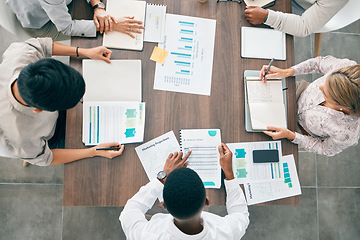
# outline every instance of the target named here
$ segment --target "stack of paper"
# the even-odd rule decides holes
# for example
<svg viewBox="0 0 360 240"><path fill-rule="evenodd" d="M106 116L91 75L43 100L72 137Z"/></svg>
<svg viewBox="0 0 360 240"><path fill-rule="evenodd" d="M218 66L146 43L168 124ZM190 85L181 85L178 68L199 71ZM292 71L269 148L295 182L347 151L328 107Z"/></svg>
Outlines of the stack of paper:
<svg viewBox="0 0 360 240"><path fill-rule="evenodd" d="M233 169L235 178L239 181L239 183L244 185L248 205L251 205L274 200L294 196L302 194L299 181L296 170L296 167L293 155L286 156L282 156L281 151L281 141L268 141L266 142L234 143L227 144L230 149L233 153ZM278 149L280 158L279 162L273 163L253 163L253 150L260 150L263 149Z"/></svg>

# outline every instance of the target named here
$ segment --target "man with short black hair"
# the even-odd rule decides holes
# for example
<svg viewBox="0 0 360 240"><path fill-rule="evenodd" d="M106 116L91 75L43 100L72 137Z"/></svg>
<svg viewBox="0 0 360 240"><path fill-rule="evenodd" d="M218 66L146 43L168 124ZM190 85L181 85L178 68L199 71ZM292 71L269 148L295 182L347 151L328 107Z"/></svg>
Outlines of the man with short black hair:
<svg viewBox="0 0 360 240"><path fill-rule="evenodd" d="M225 174L226 179L224 182L227 194L227 199L226 204L228 215L223 217L210 213L202 211L205 205L209 205L209 201L206 197L206 192L203 183L197 173L190 169L186 168L188 164L187 160L191 153L191 150L182 158L183 154L177 152L170 154L165 164L163 171L159 172L157 179L153 179L146 185L141 188L126 204L119 218L125 234L128 239L215 239L219 240L224 239L239 239L244 235L249 223L249 215L245 197L238 183L234 177L232 167L232 154L228 147L223 143L219 146L220 158L220 164ZM153 215L150 221L146 221L145 214L152 206L162 191L164 200L163 204L168 210L170 214L164 214L160 213Z"/></svg>
<svg viewBox="0 0 360 240"><path fill-rule="evenodd" d="M112 158L121 154L123 150L117 151L96 151L95 147L84 149L52 149L49 143L53 138L57 123L59 112L76 106L85 92L85 82L81 75L74 69L56 60L48 58L54 55L77 55L110 62L111 51L104 47L99 47L87 49L68 46L54 42L49 38L38 38L20 42L14 43L3 53L3 60L0 66L0 141L0 145L6 148L13 157L20 158L29 163L41 166L45 166L65 163L92 156L101 156ZM100 144L104 147L118 146L119 143Z"/></svg>

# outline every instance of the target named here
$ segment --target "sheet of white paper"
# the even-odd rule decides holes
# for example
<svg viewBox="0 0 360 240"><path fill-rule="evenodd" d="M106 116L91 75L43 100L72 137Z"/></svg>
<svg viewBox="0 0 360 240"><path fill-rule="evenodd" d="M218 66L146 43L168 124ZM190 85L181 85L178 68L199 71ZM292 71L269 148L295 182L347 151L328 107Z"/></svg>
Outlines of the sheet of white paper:
<svg viewBox="0 0 360 240"><path fill-rule="evenodd" d="M129 16L134 16L134 19L144 22L145 19L146 1L124 0L118 1L120 0L107 0L106 7L106 11L111 15L117 18ZM103 35L103 45L112 48L126 49L135 50L143 50L143 33L139 34L140 33L131 33L135 36L135 40L130 36L126 34L115 31L113 31ZM140 30L142 33L143 31L141 28Z"/></svg>
<svg viewBox="0 0 360 240"><path fill-rule="evenodd" d="M293 155L289 155L287 156L280 157L280 163L281 167L284 171L285 176L284 181L274 182L248 183L244 184L245 192L247 200L248 205L251 205L283 198L299 195L301 194L301 189L296 169L296 167Z"/></svg>
<svg viewBox="0 0 360 240"><path fill-rule="evenodd" d="M83 143L86 145L96 145L101 143L114 142L118 142L122 144L128 143L143 142L145 119L145 103L133 102L93 102L89 101L83 103Z"/></svg>
<svg viewBox="0 0 360 240"><path fill-rule="evenodd" d="M85 59L83 62L83 75L86 85L86 90L83 98L84 102L89 101L135 101L142 102L142 83L141 60L112 60L110 64L100 60L95 60Z"/></svg>
<svg viewBox="0 0 360 240"><path fill-rule="evenodd" d="M160 42L160 43L164 42L165 29L166 9L166 5L163 5L147 3L146 12L146 17L144 35L144 41L147 42Z"/></svg>
<svg viewBox="0 0 360 240"><path fill-rule="evenodd" d="M245 58L254 58L269 59L286 60L286 40L285 33L271 29L254 27L241 27L241 56Z"/></svg>
<svg viewBox="0 0 360 240"><path fill-rule="evenodd" d="M287 128L286 116L284 104L280 103L249 103L249 111L251 122L252 129L257 130L266 130L268 126L272 126L276 127Z"/></svg>
<svg viewBox="0 0 360 240"><path fill-rule="evenodd" d="M155 78L154 83L154 89L205 95L210 95L211 89L212 71L214 47L216 23L215 20L170 14L166 14L165 41L163 44L159 44L159 47L169 51L166 61L163 65L159 63L156 64Z"/></svg>
<svg viewBox="0 0 360 240"><path fill-rule="evenodd" d="M202 180L204 184L205 188L221 188L221 167L219 163L219 157L218 146L221 145L221 136L220 129L180 129L180 140L182 151L186 154L189 150L193 151L188 159L189 163L188 167L196 171Z"/></svg>
<svg viewBox="0 0 360 240"><path fill-rule="evenodd" d="M262 102L268 103L271 102L282 103L283 105L283 99L282 84L281 80L275 81L269 81L265 84L261 81L260 80L256 81L257 80L249 81L250 80L246 81L247 86L248 100L250 103L257 102L257 103Z"/></svg>
<svg viewBox="0 0 360 240"><path fill-rule="evenodd" d="M169 154L180 151L180 146L175 136L173 131L171 131L158 137L135 148L135 150L149 179L150 180L154 179L159 171L163 170L164 165Z"/></svg>
<svg viewBox="0 0 360 240"><path fill-rule="evenodd" d="M279 153L279 156L282 156L281 141L267 141L265 142L259 142L237 143L228 143L227 145L233 154L233 167L234 175L238 180L241 184L252 182L275 181L280 181L284 178L283 173L280 167L280 163L253 163L253 150L268 149L278 149Z"/></svg>

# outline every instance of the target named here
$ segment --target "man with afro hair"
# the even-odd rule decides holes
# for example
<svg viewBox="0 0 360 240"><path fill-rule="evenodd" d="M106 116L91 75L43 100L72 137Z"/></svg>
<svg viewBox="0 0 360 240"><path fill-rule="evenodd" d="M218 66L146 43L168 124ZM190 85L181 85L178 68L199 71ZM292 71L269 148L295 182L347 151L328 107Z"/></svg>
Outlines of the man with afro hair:
<svg viewBox="0 0 360 240"><path fill-rule="evenodd" d="M239 239L244 235L249 223L249 214L245 198L243 193L233 174L232 165L232 154L228 147L223 143L219 146L220 158L220 164L224 173L226 178L224 182L227 194L227 199L226 204L228 215L223 217L203 211L203 207L209 203L203 183L198 174L193 170L186 168L188 164L187 160L191 153L191 150L183 158L183 152L170 154L166 161L163 171L160 171L156 179L152 179L149 183L141 188L126 204L119 218L125 234L128 239L212 239L222 240ZM163 204L170 214L156 213L149 221L145 218L145 214L152 206L162 191L164 200Z"/></svg>

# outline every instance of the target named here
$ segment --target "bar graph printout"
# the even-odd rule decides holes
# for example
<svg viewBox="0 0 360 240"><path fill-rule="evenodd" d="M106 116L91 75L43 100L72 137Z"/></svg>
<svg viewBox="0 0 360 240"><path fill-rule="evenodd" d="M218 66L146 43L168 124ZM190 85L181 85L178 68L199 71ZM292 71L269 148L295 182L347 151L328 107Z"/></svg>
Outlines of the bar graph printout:
<svg viewBox="0 0 360 240"><path fill-rule="evenodd" d="M235 178L237 178L240 184L250 183L255 182L276 181L280 181L284 179L283 169L280 163L253 163L253 157L252 150L269 149L277 149L279 152L279 156L282 156L281 141L266 141L264 142L259 142L237 143L228 143L227 145L233 154L233 169Z"/></svg>
<svg viewBox="0 0 360 240"><path fill-rule="evenodd" d="M145 103L139 102L121 102L99 101L98 102L92 101L83 102L83 138L82 140L85 145L96 145L101 143L114 142L118 142L122 144L139 142L143 142L145 121Z"/></svg>
<svg viewBox="0 0 360 240"><path fill-rule="evenodd" d="M221 188L221 167L219 163L219 159L220 155L218 150L218 146L221 145L221 136L220 129L180 129L180 143L182 151L186 154L190 149L192 152L188 159L189 163L188 167L192 169L198 173L204 184L205 188Z"/></svg>
<svg viewBox="0 0 360 240"><path fill-rule="evenodd" d="M205 95L210 95L211 89L212 70L216 24L216 20L170 14L166 14L165 41L157 46L169 52L168 56L164 64L157 63L156 67L154 85L154 89L196 94Z"/></svg>
<svg viewBox="0 0 360 240"><path fill-rule="evenodd" d="M280 163L284 170L284 181L268 182L248 183L244 184L244 187L248 205L252 205L264 202L272 201L278 199L299 195L301 194L301 189L294 159L294 155L289 155L280 157Z"/></svg>

